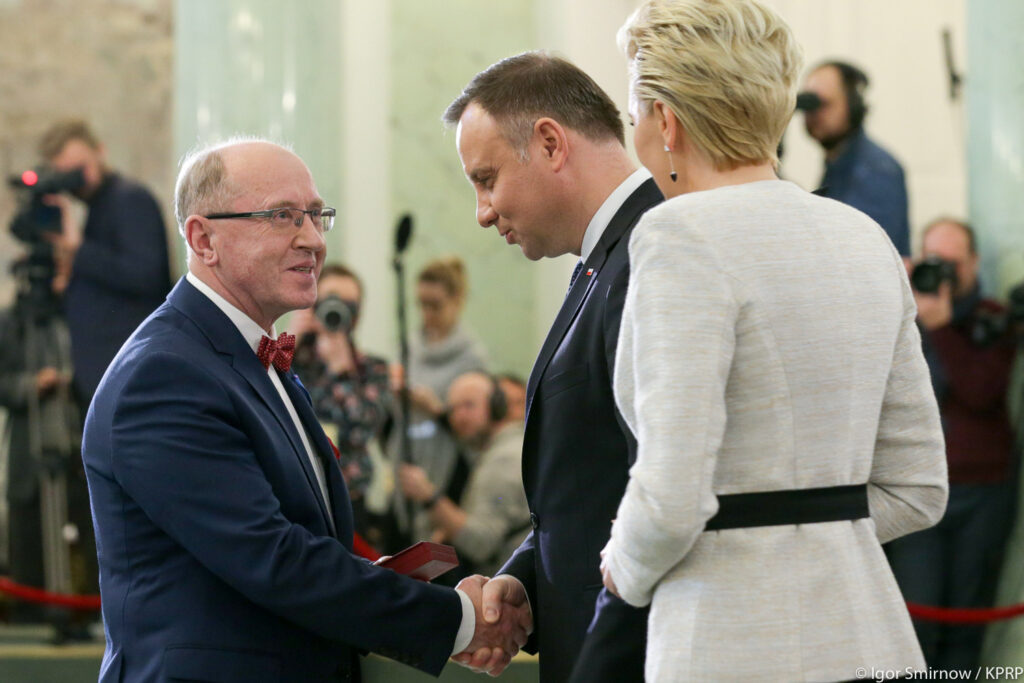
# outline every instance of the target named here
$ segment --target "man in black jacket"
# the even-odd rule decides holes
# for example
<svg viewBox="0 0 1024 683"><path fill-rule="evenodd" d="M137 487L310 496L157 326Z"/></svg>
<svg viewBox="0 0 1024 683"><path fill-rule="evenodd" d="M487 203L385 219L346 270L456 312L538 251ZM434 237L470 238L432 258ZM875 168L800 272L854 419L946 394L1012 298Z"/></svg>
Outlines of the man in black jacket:
<svg viewBox="0 0 1024 683"><path fill-rule="evenodd" d="M107 165L105 148L85 122L76 118L56 122L44 135L39 145L39 153L57 171L83 170L84 184L73 194L88 205L88 215L83 229L71 209L70 199L62 194L51 201L62 210L62 232L54 237L58 270L54 289L63 292L67 320L71 335L74 385L83 405L87 405L109 363L134 329L163 301L171 286L166 230L159 205L151 193L139 184L112 171Z"/></svg>
<svg viewBox="0 0 1024 683"><path fill-rule="evenodd" d="M568 61L533 51L505 59L477 75L443 115L446 123L457 128L457 148L466 174L477 194L477 220L482 227L495 227L508 244L517 244L529 260L571 253L579 257L567 294L534 366L528 384L522 471L533 530L496 576L484 586L484 610L500 611L501 603L522 604L528 597L536 630L525 649L539 651L541 682L642 680L647 615L602 590L599 552L609 538L612 519L623 494L636 443L615 407L611 382L621 313L628 282L628 242L632 227L646 210L663 200L648 172L636 170L623 145L623 125L616 106L592 79ZM482 652L477 659L456 658L472 667L486 661Z"/></svg>

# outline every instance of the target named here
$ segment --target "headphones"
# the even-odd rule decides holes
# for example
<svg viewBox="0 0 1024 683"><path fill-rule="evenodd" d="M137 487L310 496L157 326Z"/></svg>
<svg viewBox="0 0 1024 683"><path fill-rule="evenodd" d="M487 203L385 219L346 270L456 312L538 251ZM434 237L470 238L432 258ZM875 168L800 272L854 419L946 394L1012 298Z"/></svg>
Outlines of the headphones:
<svg viewBox="0 0 1024 683"><path fill-rule="evenodd" d="M869 84L868 76L859 68L849 63L840 61L828 61L821 66L832 66L839 71L847 99L849 126L851 132L858 130L862 126L868 111L868 107L864 98L864 92Z"/></svg>
<svg viewBox="0 0 1024 683"><path fill-rule="evenodd" d="M490 419L492 423L500 422L508 414L508 407L507 398L504 392L501 388L497 377L490 374L485 375L490 379L492 386L491 393L488 402Z"/></svg>

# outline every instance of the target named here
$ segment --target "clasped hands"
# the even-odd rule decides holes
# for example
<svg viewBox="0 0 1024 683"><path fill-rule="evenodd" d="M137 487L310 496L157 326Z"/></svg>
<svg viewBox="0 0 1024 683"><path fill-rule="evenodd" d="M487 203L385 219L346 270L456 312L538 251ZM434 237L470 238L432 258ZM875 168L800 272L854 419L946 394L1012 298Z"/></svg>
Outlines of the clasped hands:
<svg viewBox="0 0 1024 683"><path fill-rule="evenodd" d="M456 587L467 595L473 603L476 617L476 628L470 644L464 651L453 656L454 661L476 672L497 676L507 667L511 659L526 642L533 629L532 611L524 587L518 580L506 575L499 576L492 579L475 574L463 580Z"/></svg>

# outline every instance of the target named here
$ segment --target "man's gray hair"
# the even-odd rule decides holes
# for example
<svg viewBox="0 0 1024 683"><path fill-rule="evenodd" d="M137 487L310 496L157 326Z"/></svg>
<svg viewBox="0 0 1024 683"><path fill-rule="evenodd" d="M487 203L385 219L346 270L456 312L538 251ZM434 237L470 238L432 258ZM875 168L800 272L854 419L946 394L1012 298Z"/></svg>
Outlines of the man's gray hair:
<svg viewBox="0 0 1024 683"><path fill-rule="evenodd" d="M179 233L184 237L185 223L189 216L196 214L201 215L223 209L227 202L238 193L239 189L233 185L228 177L221 153L222 149L239 144L261 142L280 146L291 151L288 145L256 136L236 135L222 141L197 147L186 154L181 161L175 188L174 200L175 216Z"/></svg>

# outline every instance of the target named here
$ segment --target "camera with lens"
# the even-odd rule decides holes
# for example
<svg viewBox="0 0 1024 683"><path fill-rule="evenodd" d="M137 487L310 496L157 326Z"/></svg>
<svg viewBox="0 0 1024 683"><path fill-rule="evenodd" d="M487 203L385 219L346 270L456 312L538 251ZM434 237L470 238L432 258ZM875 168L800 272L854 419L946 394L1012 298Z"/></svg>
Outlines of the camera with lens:
<svg viewBox="0 0 1024 683"><path fill-rule="evenodd" d="M346 301L335 295L329 295L319 302L314 309L315 314L327 331L339 331L347 334L351 332L358 314L358 304Z"/></svg>
<svg viewBox="0 0 1024 683"><path fill-rule="evenodd" d="M62 230L60 209L42 202L46 195L75 190L86 184L81 168L62 173L43 166L9 178L9 184L18 194L18 207L10 225L10 231L15 238L26 244L28 253L13 265L12 272L19 285L19 301L37 321L43 321L56 314L60 306L52 294L51 285L56 273L52 244L46 239L46 233L55 234Z"/></svg>
<svg viewBox="0 0 1024 683"><path fill-rule="evenodd" d="M942 259L936 256L928 256L914 266L910 276L910 283L917 292L928 294L934 294L938 292L942 282L947 281L951 283L951 287L954 291L957 286L956 264Z"/></svg>
<svg viewBox="0 0 1024 683"><path fill-rule="evenodd" d="M59 208L45 204L42 198L47 195L74 191L85 185L85 179L81 169L62 172L43 166L9 178L9 185L19 192L19 205L10 227L11 232L17 239L28 244L45 243L44 233L59 233L61 229L61 214Z"/></svg>

